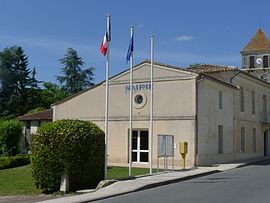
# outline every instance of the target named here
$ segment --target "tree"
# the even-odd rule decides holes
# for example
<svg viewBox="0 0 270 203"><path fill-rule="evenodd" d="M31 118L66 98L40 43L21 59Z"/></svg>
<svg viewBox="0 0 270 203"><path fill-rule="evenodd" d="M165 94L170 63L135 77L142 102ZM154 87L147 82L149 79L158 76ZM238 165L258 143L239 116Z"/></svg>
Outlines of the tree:
<svg viewBox="0 0 270 203"><path fill-rule="evenodd" d="M28 67L28 58L24 53L23 49L20 47L14 47L14 51L16 56L15 65L16 80L18 85L17 90L18 88L18 92L20 99L21 105L20 109L18 113L21 114L22 114L28 111L27 106L27 101L29 98L29 93L28 95L31 80L30 79L30 71Z"/></svg>
<svg viewBox="0 0 270 203"><path fill-rule="evenodd" d="M0 154L5 153L9 150L13 148L14 147L17 152L19 147L18 144L19 143L22 133L22 128L21 124L18 120L14 119L10 119L12 120L4 120L0 121Z"/></svg>
<svg viewBox="0 0 270 203"><path fill-rule="evenodd" d="M28 59L24 53L23 49L20 47L14 46L10 48L5 48L0 54L0 71L1 89L0 96L1 100L0 115L6 116L7 115L13 115L17 116L25 112L25 106L27 98L27 88L29 80L29 74L30 72L28 68Z"/></svg>
<svg viewBox="0 0 270 203"><path fill-rule="evenodd" d="M60 70L63 74L63 76L58 76L57 79L60 83L68 95L74 94L87 88L94 85L93 80L94 80L93 73L94 68L92 67L82 70L84 63L81 57L78 56L77 51L71 48L68 48L67 52L65 55L65 57L59 60L62 65L63 63L64 67Z"/></svg>
<svg viewBox="0 0 270 203"><path fill-rule="evenodd" d="M49 82L44 82L43 85L44 87L45 88L40 91L40 96L41 98L40 107L49 108L51 104L61 100L68 96L67 95L65 91L57 85Z"/></svg>
<svg viewBox="0 0 270 203"><path fill-rule="evenodd" d="M41 102L41 90L38 84L41 82L36 79L36 68L34 67L31 73L31 76L29 80L29 85L27 101L26 108L27 111L25 112L29 112L29 110L35 109L40 107L42 108L44 107L39 105L43 102Z"/></svg>

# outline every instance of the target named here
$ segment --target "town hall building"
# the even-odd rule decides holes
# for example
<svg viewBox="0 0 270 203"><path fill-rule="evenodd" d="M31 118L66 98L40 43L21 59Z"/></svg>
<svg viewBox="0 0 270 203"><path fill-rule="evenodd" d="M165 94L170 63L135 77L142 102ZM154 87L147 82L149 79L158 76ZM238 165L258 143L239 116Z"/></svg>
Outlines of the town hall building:
<svg viewBox="0 0 270 203"><path fill-rule="evenodd" d="M267 69L269 65L270 41L260 28L248 44L241 52L242 56L242 68L231 66L201 64L186 68L182 68L155 62L153 67L154 73L154 82L152 88L150 84L150 61L146 60L135 66L133 70L134 96L132 145L129 149L129 76L129 70L124 71L110 78L109 83L110 87L109 112L108 157L109 165L129 166L129 150L132 150L132 162L134 166L149 167L150 158L155 168L158 162L158 135L169 135L173 136L174 159L168 159L169 166L181 167L182 159L179 153L179 142L188 142L188 152L186 158L188 167L212 165L223 163L236 162L268 156L270 115L270 85L267 73ZM52 105L53 113L53 120L68 119L77 119L93 121L104 131L105 99L105 81ZM153 89L153 133L152 154L149 153L150 144L149 137L150 103L150 93Z"/></svg>

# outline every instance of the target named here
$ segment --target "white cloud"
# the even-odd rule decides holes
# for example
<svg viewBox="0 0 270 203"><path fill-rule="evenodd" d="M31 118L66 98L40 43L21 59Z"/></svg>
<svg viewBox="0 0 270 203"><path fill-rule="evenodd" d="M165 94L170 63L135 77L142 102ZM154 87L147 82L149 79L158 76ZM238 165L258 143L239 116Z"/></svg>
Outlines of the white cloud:
<svg viewBox="0 0 270 203"><path fill-rule="evenodd" d="M193 36L185 35L181 35L179 36L178 36L174 39L177 41L189 41L194 39L194 37Z"/></svg>

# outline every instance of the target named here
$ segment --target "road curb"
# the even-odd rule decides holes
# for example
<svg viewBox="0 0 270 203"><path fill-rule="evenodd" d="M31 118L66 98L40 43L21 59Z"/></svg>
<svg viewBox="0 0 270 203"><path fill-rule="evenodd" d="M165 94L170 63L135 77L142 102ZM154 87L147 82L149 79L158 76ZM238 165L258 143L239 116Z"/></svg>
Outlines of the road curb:
<svg viewBox="0 0 270 203"><path fill-rule="evenodd" d="M224 171L217 170L213 170L215 171L211 171L198 174L188 176L174 179L170 180L168 180L156 183L149 184L141 187L134 190L128 191L129 192L124 192L107 196L103 197L97 198L90 200L80 202L80 203L84 203L96 201L110 198L126 194L128 194L140 191L157 187L165 185L169 185L170 184L184 181L192 179L209 175L219 173Z"/></svg>
<svg viewBox="0 0 270 203"><path fill-rule="evenodd" d="M270 158L269 157L265 157L267 158L263 158L258 160L251 161L249 162L236 167L236 168L240 168L253 165L261 163L265 161L266 161L270 160Z"/></svg>
<svg viewBox="0 0 270 203"><path fill-rule="evenodd" d="M186 181L192 179L205 176L218 173L224 171L217 170L213 170L215 171L211 171L203 173L192 175L184 177L164 181L150 184L145 186L143 186L135 190L134 192L139 191L145 190L146 189L150 189L152 188L161 186L175 183L180 182Z"/></svg>

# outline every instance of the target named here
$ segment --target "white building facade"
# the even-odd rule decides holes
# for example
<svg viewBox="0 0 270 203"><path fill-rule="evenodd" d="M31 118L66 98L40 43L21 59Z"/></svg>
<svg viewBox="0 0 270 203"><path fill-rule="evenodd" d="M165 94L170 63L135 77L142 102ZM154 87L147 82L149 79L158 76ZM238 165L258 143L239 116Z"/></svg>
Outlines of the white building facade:
<svg viewBox="0 0 270 203"><path fill-rule="evenodd" d="M168 163L170 167L181 168L182 160L179 151L179 142L188 142L187 166L191 167L198 165L202 166L239 161L267 156L269 143L268 135L270 119L270 84L233 67L208 65L201 65L188 69L184 69L154 62L154 86L150 86L150 61L144 61L134 67L134 106L133 111L132 158L133 166L149 167L149 161L151 157L155 168L158 160L157 155L158 135L174 135L174 162L170 159ZM109 165L128 166L129 142L129 69L115 76L110 79L108 153ZM93 87L52 105L53 111L53 120L66 119L77 119L93 121L104 131L105 81ZM150 146L149 140L149 124L150 91L153 87L153 133L152 154L148 153ZM163 164L161 159L159 164Z"/></svg>

